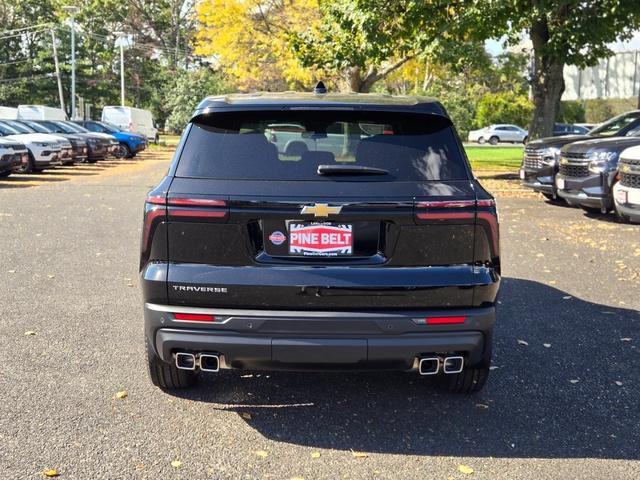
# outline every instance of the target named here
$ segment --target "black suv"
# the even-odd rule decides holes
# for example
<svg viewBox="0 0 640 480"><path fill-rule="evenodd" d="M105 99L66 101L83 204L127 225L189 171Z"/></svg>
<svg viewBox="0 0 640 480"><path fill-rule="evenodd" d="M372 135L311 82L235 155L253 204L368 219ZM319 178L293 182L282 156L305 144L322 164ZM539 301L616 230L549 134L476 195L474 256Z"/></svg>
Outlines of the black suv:
<svg viewBox="0 0 640 480"><path fill-rule="evenodd" d="M529 142L525 149L520 174L523 186L530 188L541 193L548 199L557 199L558 195L555 178L559 170L560 150L564 146L578 141L618 136L628 136L640 125L640 110L635 110L615 117L583 135L564 135L539 139Z"/></svg>
<svg viewBox="0 0 640 480"><path fill-rule="evenodd" d="M389 369L441 376L451 391L470 393L482 389L489 372L500 271L498 224L495 201L473 176L453 124L441 104L430 99L354 94L283 93L210 97L201 102L183 134L168 173L146 198L140 264L143 289L146 344L151 381L164 389L187 387L196 379L195 370L216 372L221 368L281 370Z"/></svg>

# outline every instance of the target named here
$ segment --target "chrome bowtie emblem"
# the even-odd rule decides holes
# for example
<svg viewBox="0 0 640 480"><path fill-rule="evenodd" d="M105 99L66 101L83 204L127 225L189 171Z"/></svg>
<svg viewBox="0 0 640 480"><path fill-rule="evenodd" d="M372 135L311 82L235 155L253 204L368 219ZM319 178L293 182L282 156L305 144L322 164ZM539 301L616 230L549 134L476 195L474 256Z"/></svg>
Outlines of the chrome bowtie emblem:
<svg viewBox="0 0 640 480"><path fill-rule="evenodd" d="M340 213L342 209L342 206L330 206L324 203L317 203L313 205L304 206L301 211L301 214L306 215L313 215L316 217L327 217L330 215L336 215Z"/></svg>

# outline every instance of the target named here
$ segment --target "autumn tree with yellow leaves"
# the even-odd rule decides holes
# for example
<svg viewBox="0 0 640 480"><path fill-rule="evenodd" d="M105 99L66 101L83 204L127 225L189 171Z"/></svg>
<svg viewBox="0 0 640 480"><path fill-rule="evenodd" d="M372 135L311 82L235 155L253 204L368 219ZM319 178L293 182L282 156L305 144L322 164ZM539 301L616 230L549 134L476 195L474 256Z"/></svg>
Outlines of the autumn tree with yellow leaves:
<svg viewBox="0 0 640 480"><path fill-rule="evenodd" d="M304 66L291 47L290 40L294 34L304 31L312 33L322 18L317 0L203 0L195 6L199 27L196 37L196 54L211 57L231 79L240 91L251 91L255 90L274 91L290 89L308 89L318 77L326 75L314 67Z"/></svg>

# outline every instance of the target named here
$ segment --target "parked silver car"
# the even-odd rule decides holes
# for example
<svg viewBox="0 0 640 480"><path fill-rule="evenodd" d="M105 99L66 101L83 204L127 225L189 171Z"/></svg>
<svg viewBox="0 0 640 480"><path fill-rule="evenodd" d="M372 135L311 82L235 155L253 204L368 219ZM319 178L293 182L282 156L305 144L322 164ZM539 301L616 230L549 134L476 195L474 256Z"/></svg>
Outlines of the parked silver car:
<svg viewBox="0 0 640 480"><path fill-rule="evenodd" d="M486 142L490 143L492 145L496 145L500 142L523 143L527 143L528 139L528 131L516 125L506 124L494 124L482 129L470 131L467 139L471 142L476 142L482 144Z"/></svg>

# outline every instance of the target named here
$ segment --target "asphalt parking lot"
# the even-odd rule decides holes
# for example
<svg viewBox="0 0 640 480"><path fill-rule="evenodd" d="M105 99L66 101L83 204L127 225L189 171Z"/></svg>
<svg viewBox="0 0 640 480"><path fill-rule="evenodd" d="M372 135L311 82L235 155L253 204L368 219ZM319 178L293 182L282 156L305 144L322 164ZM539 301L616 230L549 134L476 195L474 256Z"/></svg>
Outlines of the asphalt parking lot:
<svg viewBox="0 0 640 480"><path fill-rule="evenodd" d="M444 394L431 383L410 374L240 374L233 371L205 377L197 389L169 396L149 383L143 356L142 310L137 271L143 197L168 166L169 151L147 152L134 161L115 161L57 170L30 177L16 175L0 181L0 372L0 470L4 479L42 478L44 470L55 469L62 479L258 478L425 479L635 479L640 478L640 293L640 225L621 225L606 217L587 217L581 210L551 205L532 195L500 195L504 280L495 342L494 369L484 391L473 397Z"/></svg>

